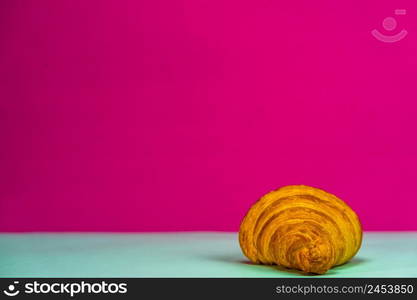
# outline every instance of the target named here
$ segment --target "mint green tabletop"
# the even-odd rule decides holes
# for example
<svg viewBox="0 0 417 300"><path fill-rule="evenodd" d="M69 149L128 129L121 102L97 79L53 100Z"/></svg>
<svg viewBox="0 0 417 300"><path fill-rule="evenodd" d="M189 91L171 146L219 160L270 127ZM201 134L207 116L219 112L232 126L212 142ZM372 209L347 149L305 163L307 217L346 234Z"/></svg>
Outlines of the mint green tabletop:
<svg viewBox="0 0 417 300"><path fill-rule="evenodd" d="M0 277L307 277L299 272L286 270L276 267L250 264L240 251L236 233L160 233L156 234L0 234ZM328 273L318 277L417 277L417 232L406 232L402 233L365 233L362 247L356 257L347 264L331 269Z"/></svg>

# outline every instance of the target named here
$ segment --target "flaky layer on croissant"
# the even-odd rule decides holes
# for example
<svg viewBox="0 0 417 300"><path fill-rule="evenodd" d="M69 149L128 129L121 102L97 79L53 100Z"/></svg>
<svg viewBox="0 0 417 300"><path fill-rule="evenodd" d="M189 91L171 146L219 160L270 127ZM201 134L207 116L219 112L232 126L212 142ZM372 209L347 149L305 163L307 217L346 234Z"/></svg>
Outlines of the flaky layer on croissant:
<svg viewBox="0 0 417 300"><path fill-rule="evenodd" d="M362 231L360 222L355 212L344 202L335 196L320 189L301 185L293 185L280 188L265 195L254 204L247 213L241 224L239 234L239 242L242 250L246 257L254 263L269 264L274 264L311 273L323 274L328 271L331 267L345 263L357 253L361 245L362 239Z"/></svg>

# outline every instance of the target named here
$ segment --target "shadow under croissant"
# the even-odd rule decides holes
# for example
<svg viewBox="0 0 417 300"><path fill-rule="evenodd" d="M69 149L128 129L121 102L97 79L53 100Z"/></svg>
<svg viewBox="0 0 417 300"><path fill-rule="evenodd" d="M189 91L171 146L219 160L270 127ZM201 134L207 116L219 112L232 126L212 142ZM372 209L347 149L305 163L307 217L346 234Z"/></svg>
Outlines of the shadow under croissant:
<svg viewBox="0 0 417 300"><path fill-rule="evenodd" d="M302 271L284 267L276 265L269 265L257 264L253 263L248 260L236 260L235 257L227 256L219 256L217 257L213 257L215 260L232 263L236 263L249 265L266 268L275 270L279 272L283 272L307 276L335 275L344 269L349 268L349 269L358 265L365 263L368 260L360 257L355 257L349 261L341 265L333 267L324 274L307 273Z"/></svg>
<svg viewBox="0 0 417 300"><path fill-rule="evenodd" d="M263 265L270 268L273 268L279 271L295 274L307 276L315 276L330 275L334 275L338 273L344 269L353 267L366 261L366 259L361 258L357 257L359 258L354 258L351 260L340 265L336 266L333 267L324 274L309 273L298 270L293 269L277 265ZM248 264L256 265L258 264L254 264L249 261L246 261L243 263Z"/></svg>

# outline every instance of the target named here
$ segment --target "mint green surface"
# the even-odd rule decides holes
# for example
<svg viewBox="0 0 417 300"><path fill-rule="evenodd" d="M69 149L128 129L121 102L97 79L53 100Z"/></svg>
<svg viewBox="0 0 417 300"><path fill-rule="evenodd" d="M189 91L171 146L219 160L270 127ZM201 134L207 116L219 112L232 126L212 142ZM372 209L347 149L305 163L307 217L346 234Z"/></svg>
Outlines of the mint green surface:
<svg viewBox="0 0 417 300"><path fill-rule="evenodd" d="M283 270L277 267L256 265L250 264L240 251L236 233L172 233L168 234L0 234L0 277L307 277L299 272ZM365 233L362 247L357 256L347 264L332 269L326 274L319 277L417 277L417 232L412 233Z"/></svg>

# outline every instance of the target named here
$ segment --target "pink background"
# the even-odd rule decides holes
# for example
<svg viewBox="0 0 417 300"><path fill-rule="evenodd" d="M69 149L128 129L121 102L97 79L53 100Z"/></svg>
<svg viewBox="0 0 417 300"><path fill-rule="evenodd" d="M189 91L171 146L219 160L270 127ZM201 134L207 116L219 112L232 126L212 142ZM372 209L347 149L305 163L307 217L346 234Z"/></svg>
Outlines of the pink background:
<svg viewBox="0 0 417 300"><path fill-rule="evenodd" d="M0 231L154 231L187 230L236 230L249 205L266 192L285 184L305 184L321 187L341 197L358 212L366 230L417 230L417 137L417 1L407 1L269 1L186 0L182 1L2 1L0 6ZM369 34L375 28L386 34L380 22L397 8L407 9L407 16L396 16L399 30L405 28L410 33L404 40L391 44L378 41Z"/></svg>

